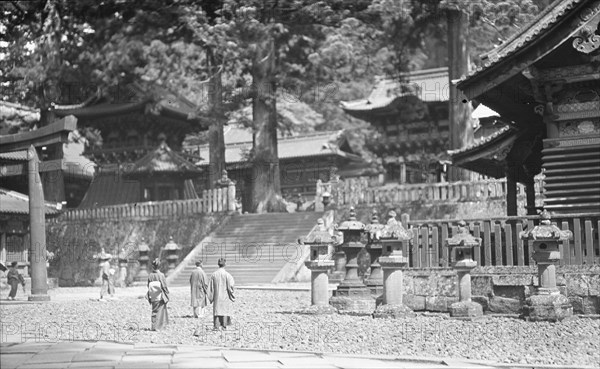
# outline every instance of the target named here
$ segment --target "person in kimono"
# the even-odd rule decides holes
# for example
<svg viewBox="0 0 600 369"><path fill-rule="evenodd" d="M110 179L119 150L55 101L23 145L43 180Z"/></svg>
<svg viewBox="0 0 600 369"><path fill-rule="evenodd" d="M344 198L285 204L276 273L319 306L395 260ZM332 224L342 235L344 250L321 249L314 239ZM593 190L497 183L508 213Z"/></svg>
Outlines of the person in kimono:
<svg viewBox="0 0 600 369"><path fill-rule="evenodd" d="M10 300L15 300L16 295L19 283L21 284L25 293L25 281L23 277L19 272L17 267L18 263L15 261L13 261L9 270L7 274L7 282L11 287L8 298Z"/></svg>
<svg viewBox="0 0 600 369"><path fill-rule="evenodd" d="M194 318L203 317L205 313L205 308L208 304L208 297L207 295L208 283L206 275L202 268L202 264L201 260L196 262L196 267L191 274L190 278L191 294L191 305L193 309L193 314Z"/></svg>
<svg viewBox="0 0 600 369"><path fill-rule="evenodd" d="M108 294L112 299L114 294L114 286L112 281L110 261L110 258L106 257L103 257L103 261L100 265L102 282L100 294L100 300L104 300L104 297Z"/></svg>
<svg viewBox="0 0 600 369"><path fill-rule="evenodd" d="M147 298L152 308L151 317L151 329L155 331L163 329L168 323L167 303L169 302L169 293L166 282L166 279L163 273L159 271L160 263L159 259L155 259L152 263L153 272L148 275L148 287Z"/></svg>
<svg viewBox="0 0 600 369"><path fill-rule="evenodd" d="M225 270L226 260L223 258L219 258L218 263L219 269L211 275L208 291L209 301L213 303L213 310L214 330L226 329L227 325L231 325L231 320L232 304L235 300L234 293L234 278Z"/></svg>

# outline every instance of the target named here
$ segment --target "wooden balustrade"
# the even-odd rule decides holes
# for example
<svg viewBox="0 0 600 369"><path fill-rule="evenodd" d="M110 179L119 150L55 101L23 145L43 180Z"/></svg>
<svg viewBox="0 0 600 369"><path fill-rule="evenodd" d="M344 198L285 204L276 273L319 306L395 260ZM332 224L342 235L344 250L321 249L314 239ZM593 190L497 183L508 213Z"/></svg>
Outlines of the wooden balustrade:
<svg viewBox="0 0 600 369"><path fill-rule="evenodd" d="M420 184L400 184L381 186L371 186L366 178L351 178L340 181L324 183L317 181L316 200L318 204L322 201L322 193L329 192L332 200L339 205L351 205L385 203L396 203L416 201L455 202L477 201L506 198L507 187L505 179L464 182L428 183ZM540 195L542 178L537 178L534 184L536 195ZM525 196L525 187L518 183L518 194Z"/></svg>
<svg viewBox="0 0 600 369"><path fill-rule="evenodd" d="M531 258L531 249L527 241L520 240L519 233L523 230L539 224L539 216L528 217L508 217L485 219L465 219L473 235L482 239L481 247L475 249L474 260L481 266L501 265L510 266L519 266L536 264ZM445 240L456 233L458 220L417 220L405 222L413 231L414 238L410 244L405 247L405 252L409 258L409 266L417 268L424 267L444 267L451 266L453 259L445 245ZM600 213L594 214L581 214L559 215L553 216L552 222L563 230L571 230L573 234L573 240L565 241L560 245L561 256L560 265L600 264L600 248L599 243Z"/></svg>
<svg viewBox="0 0 600 369"><path fill-rule="evenodd" d="M53 222L65 220L100 219L148 218L155 218L177 216L182 216L201 213L206 213L229 212L235 211L235 185L230 185L229 187L204 190L201 198L185 200L176 200L113 205L95 208L83 209L74 209L66 211L59 217L47 220Z"/></svg>

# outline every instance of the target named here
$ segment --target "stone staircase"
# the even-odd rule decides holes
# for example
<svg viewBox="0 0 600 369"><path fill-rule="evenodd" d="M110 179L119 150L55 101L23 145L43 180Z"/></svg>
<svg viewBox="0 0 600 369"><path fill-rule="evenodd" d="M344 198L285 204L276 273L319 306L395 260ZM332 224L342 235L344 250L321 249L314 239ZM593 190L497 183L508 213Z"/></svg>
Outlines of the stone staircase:
<svg viewBox="0 0 600 369"><path fill-rule="evenodd" d="M226 269L231 273L235 280L235 285L245 285L271 283L286 263L295 262L299 257L303 257L302 248L297 243L298 238L306 236L316 224L318 219L323 214L319 212L301 212L299 213L279 213L235 215L220 229L211 238L208 242L204 242L197 247L194 257L183 260L186 264L176 272L173 276L169 276L169 286L184 286L189 285L189 278L197 259L202 260L204 270L208 276L218 268L217 263L219 258L224 257L227 261Z"/></svg>

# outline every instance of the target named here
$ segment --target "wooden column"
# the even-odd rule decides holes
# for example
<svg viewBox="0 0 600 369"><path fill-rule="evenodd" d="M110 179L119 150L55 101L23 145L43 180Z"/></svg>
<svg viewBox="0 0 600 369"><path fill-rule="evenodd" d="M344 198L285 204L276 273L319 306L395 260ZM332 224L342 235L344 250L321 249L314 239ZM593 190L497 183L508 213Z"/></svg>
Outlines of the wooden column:
<svg viewBox="0 0 600 369"><path fill-rule="evenodd" d="M509 166L506 173L507 179L506 199L507 207L507 216L516 216L518 211L517 202L517 166Z"/></svg>
<svg viewBox="0 0 600 369"><path fill-rule="evenodd" d="M525 184L526 198L526 205L527 215L537 215L536 203L535 198L535 184L533 178L530 179L532 180L528 180Z"/></svg>
<svg viewBox="0 0 600 369"><path fill-rule="evenodd" d="M0 233L0 261L6 265L6 233Z"/></svg>

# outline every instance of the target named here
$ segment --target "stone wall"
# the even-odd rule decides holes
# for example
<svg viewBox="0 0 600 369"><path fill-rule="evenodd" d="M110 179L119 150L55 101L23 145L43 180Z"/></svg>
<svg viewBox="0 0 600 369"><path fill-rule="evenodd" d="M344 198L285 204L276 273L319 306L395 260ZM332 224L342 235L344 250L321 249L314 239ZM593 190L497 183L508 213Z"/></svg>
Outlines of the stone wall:
<svg viewBox="0 0 600 369"><path fill-rule="evenodd" d="M138 257L137 246L143 236L150 247L149 257L151 261L160 255L160 251L172 236L175 242L182 248L179 254L181 260L205 237L223 221L226 213L214 213L210 214L198 214L167 218L152 219L90 220L61 220L48 222L46 226L47 240L47 249L55 254L55 258L50 261L49 276L58 278L60 286L92 286L99 275L98 262L92 257L103 249L114 256L111 262L112 267L119 271L117 255L124 248L129 260L127 282L131 282L133 277L137 271L138 266L136 261ZM166 270L165 255L162 255L163 265L162 269Z"/></svg>
<svg viewBox="0 0 600 369"><path fill-rule="evenodd" d="M538 286L537 267L533 266L492 266L490 267L476 267L472 274L472 291L473 301L480 303L486 312L501 314L520 314L524 300L534 292L534 288ZM404 274L404 303L415 311L448 312L451 304L458 301L456 272L451 268L423 268L419 269L407 269ZM584 265L580 266L557 266L557 283L560 290L571 301L575 314L600 314L600 265Z"/></svg>

